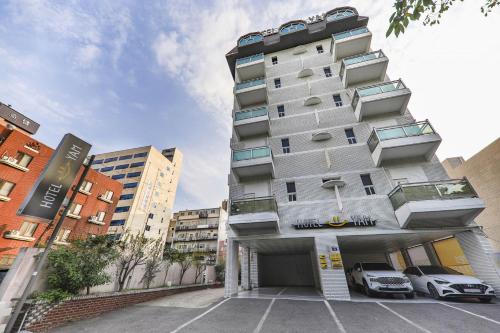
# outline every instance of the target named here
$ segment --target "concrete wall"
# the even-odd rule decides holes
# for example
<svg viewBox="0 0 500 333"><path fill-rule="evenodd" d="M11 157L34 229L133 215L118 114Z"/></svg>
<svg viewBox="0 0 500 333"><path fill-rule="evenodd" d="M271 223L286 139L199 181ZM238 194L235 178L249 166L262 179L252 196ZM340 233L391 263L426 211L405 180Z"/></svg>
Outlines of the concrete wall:
<svg viewBox="0 0 500 333"><path fill-rule="evenodd" d="M311 256L308 254L291 254L289 255L259 255L260 286L315 286Z"/></svg>

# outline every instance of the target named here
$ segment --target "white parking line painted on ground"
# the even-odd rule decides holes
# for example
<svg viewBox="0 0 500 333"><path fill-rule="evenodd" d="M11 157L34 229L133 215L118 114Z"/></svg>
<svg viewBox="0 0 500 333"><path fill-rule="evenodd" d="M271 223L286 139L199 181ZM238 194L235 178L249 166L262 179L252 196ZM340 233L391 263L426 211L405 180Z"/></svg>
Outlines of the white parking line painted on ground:
<svg viewBox="0 0 500 333"><path fill-rule="evenodd" d="M331 306L326 299L325 301L324 299L324 304L325 304L328 310L332 316L335 322L341 333L346 333L346 331L344 327L338 318L336 314Z"/></svg>
<svg viewBox="0 0 500 333"><path fill-rule="evenodd" d="M227 301L231 299L229 298L227 298L225 299L209 309L203 313L194 318L178 327L174 330L169 333L175 333L179 332L179 331L192 323L197 320L201 318L221 305Z"/></svg>
<svg viewBox="0 0 500 333"><path fill-rule="evenodd" d="M258 324L253 333L258 333L260 332L265 321L276 299L274 298L273 298L270 303L261 319Z"/></svg>
<svg viewBox="0 0 500 333"><path fill-rule="evenodd" d="M450 305L449 304L440 302L439 304L441 304L454 309L461 311L466 313L477 317L494 323L500 325L500 322L484 316L482 315L477 314L461 308Z"/></svg>
<svg viewBox="0 0 500 333"><path fill-rule="evenodd" d="M277 295L277 296L281 296L279 295L283 294L283 292L288 288L286 287L282 289Z"/></svg>
<svg viewBox="0 0 500 333"><path fill-rule="evenodd" d="M375 302L379 305L385 309L389 311L400 318L405 321L411 325L424 332L428 333L432 333L432 332L422 327L409 319L405 317L393 310L383 304L379 302Z"/></svg>

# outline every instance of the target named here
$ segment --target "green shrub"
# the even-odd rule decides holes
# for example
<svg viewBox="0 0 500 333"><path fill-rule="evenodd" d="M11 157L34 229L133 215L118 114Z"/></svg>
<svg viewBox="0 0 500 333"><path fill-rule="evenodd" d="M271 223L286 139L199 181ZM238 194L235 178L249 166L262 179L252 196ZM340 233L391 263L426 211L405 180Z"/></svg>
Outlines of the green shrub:
<svg viewBox="0 0 500 333"><path fill-rule="evenodd" d="M35 296L35 299L45 301L52 304L66 299L69 298L74 295L60 289L53 289L45 292L39 293Z"/></svg>

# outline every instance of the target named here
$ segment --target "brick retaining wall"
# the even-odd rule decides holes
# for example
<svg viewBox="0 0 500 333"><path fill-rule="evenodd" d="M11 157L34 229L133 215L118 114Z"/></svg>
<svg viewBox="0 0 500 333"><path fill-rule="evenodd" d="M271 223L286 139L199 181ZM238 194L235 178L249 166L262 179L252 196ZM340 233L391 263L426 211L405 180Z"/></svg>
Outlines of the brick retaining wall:
<svg viewBox="0 0 500 333"><path fill-rule="evenodd" d="M54 304L50 304L43 302L37 302L32 304L23 326L23 329L33 332L45 332L50 329L71 321L75 321L98 316L102 313L148 301L158 298L179 293L204 289L210 287L206 285L195 285L192 286L143 290L129 291L87 296L79 296Z"/></svg>

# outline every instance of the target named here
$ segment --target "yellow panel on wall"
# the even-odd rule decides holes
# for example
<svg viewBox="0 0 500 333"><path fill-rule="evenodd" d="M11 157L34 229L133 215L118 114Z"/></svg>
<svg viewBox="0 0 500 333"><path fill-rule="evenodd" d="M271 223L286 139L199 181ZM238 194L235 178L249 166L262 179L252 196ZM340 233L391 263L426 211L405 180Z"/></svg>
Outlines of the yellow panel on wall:
<svg viewBox="0 0 500 333"><path fill-rule="evenodd" d="M451 268L466 275L475 275L463 251L460 246L459 242L453 237L443 240L437 241L433 243L434 248L442 266L450 267Z"/></svg>

